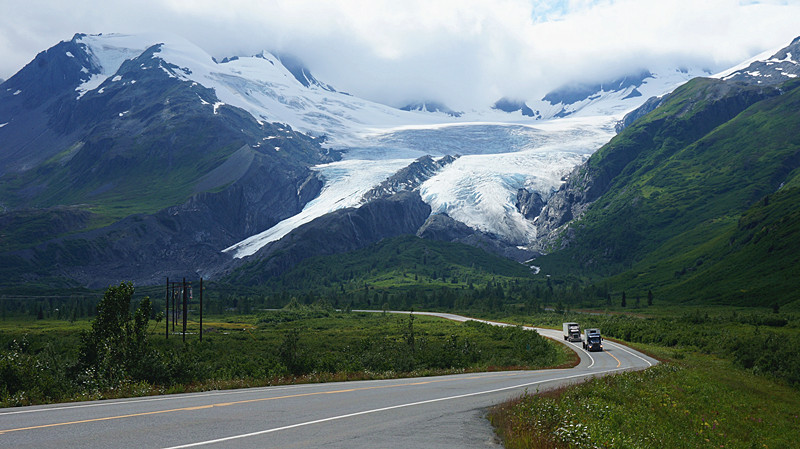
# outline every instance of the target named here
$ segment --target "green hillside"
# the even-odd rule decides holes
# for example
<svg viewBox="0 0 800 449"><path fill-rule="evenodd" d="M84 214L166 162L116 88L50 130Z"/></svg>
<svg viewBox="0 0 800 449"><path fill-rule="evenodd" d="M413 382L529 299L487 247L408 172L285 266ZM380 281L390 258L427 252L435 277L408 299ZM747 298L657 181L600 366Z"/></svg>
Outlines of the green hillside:
<svg viewBox="0 0 800 449"><path fill-rule="evenodd" d="M216 100L215 92L199 85L180 81L158 69L160 63L150 50L137 61L129 61L119 70L122 75L136 76L137 84L114 83L77 101L72 90L54 95L54 105L43 111L43 117L24 125L59 136L51 145L29 151L50 155L25 170L0 171L0 252L25 248L67 233L107 226L133 214L150 214L185 202L195 194L222 191L258 169L258 164L250 164L254 157L272 168L272 178L279 179L290 172L303 172L307 166L329 159L322 156L317 142L280 124L258 123L249 113L234 107L198 108L198 99ZM15 114L28 118L23 107ZM250 147L250 159L240 156ZM283 147L285 151L274 151L275 146Z"/></svg>
<svg viewBox="0 0 800 449"><path fill-rule="evenodd" d="M797 288L800 277L800 212L800 188L785 188L772 195L766 196L722 232L717 233L705 244L699 245L692 250L659 260L660 253L656 252L631 270L615 278L615 282L626 285L660 289L661 296L678 300L724 304L774 306L789 306L793 309L800 308L800 293ZM656 267L648 272L645 267Z"/></svg>
<svg viewBox="0 0 800 449"><path fill-rule="evenodd" d="M585 170L610 179L607 190L571 228L572 237L565 249L537 260L547 272L562 273L579 271L596 279L607 277L616 290L654 291L657 297L669 300L757 305L786 304L800 300L796 250L800 245L797 205L800 159L800 82L793 81L776 88L736 85L713 79L696 79L679 88L662 106L633 124L590 158Z"/></svg>
<svg viewBox="0 0 800 449"><path fill-rule="evenodd" d="M148 111L133 115L124 128L117 123L102 124L92 129L87 138L79 141L36 168L25 172L8 174L0 179L0 195L9 207L39 209L71 205L75 205L92 212L95 219L107 224L135 213L150 213L183 202L195 192L199 180L221 164L245 144L256 141L258 136L275 132L270 125L260 126L252 120L247 120L241 111L230 109L216 116L205 114L190 108L188 103L179 103L173 99L171 112L182 118L168 121L147 120ZM241 132L240 128L247 128L247 134Z"/></svg>

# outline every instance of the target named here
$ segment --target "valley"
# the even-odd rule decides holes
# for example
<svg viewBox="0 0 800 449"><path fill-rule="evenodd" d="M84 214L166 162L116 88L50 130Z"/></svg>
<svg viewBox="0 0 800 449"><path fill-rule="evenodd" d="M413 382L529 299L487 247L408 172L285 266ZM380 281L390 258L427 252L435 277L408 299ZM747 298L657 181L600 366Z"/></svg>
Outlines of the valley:
<svg viewBox="0 0 800 449"><path fill-rule="evenodd" d="M223 408L231 404L193 399L244 394L271 416L284 414L271 401L341 393L337 381L355 381L369 396L391 380L392 388L463 381L469 385L448 397L434 386L402 404L390 394L374 405L287 418L271 427L252 422L224 438L218 429L197 438L175 437L168 445L213 443L299 428L309 445L324 444L314 429L327 428L342 447L379 441L337 427L336 421L369 414L370 427L388 423L371 415L397 409L400 420L411 419L406 408L453 400L461 405L454 416L446 406L425 411L460 429L462 419L487 424L472 412L524 395L489 412L505 447L632 447L658 442L671 447L785 445L796 439L800 332L800 37L716 74L703 63L675 66L643 59L647 66L566 83L543 96L519 98L494 90L495 102L462 111L424 98L393 106L347 93L315 77L297 57L275 50L217 56L175 33L137 34L78 34L43 51L0 87L0 407L186 393L188 402L174 409L132 409L131 416ZM188 297L188 334L164 328L165 279L204 280L204 305ZM551 340L566 320L601 329L615 350L595 356ZM15 415L47 409L0 410L0 441L26 431ZM221 427L252 412L251 408L220 419ZM409 430L395 426L390 431L407 445ZM423 440L436 434L437 423L418 433ZM159 396L130 403L152 404L173 399ZM36 428L73 424L62 419ZM202 312L204 339L196 341ZM74 407L124 403L100 401ZM535 384L544 394L527 394Z"/></svg>
<svg viewBox="0 0 800 449"><path fill-rule="evenodd" d="M163 323L148 323L149 356L136 360L149 368L130 371L126 381L113 385L114 369L73 384L74 348L83 344L76 331L93 327L87 319L24 318L4 306L2 344L12 349L0 361L3 377L4 405L23 406L0 410L0 437L17 445L32 442L41 447L61 441L82 441L86 425L100 444L124 427L127 441L145 442L135 428L154 425L153 418L181 419L191 428L197 420L228 427L255 406L286 417L280 421L246 420L248 431L191 432L148 433L147 445L183 444L229 438L241 444L271 444L285 437L359 445L366 437L348 421L362 419L405 441L439 441L440 435L469 436L462 443L468 446L491 437L492 432L474 411L523 394L521 402L492 409L490 420L499 427L505 447L515 447L519 439L543 439L557 445L602 441L641 445L652 439L701 445L708 440L735 447L763 443L780 446L793 437L797 417L792 405L800 401L795 385L796 377L794 348L799 323L797 314L748 309L697 308L692 310L632 305L627 313L615 306L612 314L536 310L511 316L506 312L475 312L486 320L525 325L537 323L539 334L560 340L559 322L567 320L604 329L606 352L587 354L574 344L582 362L574 369L576 354L565 346L513 325L501 328L473 321L459 323L428 316L436 315L462 321L466 318L451 314L335 311L322 300L309 307L295 303L281 310L207 316L204 341L198 341L196 319L191 320L186 345L175 332L165 341ZM437 424L418 427L413 437L392 423L407 422L406 408ZM315 404L319 421L294 414L309 401ZM784 342L784 351L767 355L762 346L777 338ZM602 412L588 417L575 416L588 402ZM71 401L54 408L29 406L58 399ZM593 373L612 375L575 385L574 381ZM562 364L556 369L518 371L520 367L535 368L539 364ZM628 341L646 356L617 344L618 337ZM403 390L403 402L391 393ZM518 408L509 416L502 416L509 407ZM566 432L580 423L582 432ZM657 366L638 372L656 359ZM637 371L620 371L632 363ZM334 410L320 404L331 399ZM527 419L532 410L542 419ZM345 410L339 396L350 405Z"/></svg>
<svg viewBox="0 0 800 449"><path fill-rule="evenodd" d="M494 108L450 114L426 110L403 110L356 98L320 81L295 60L267 53L217 60L177 35L77 35L38 55L37 60L4 83L0 136L7 143L2 158L7 169L0 187L9 222L20 223L15 214L39 214L33 221L46 221L55 208L67 206L88 214L88 219L59 230L47 240L17 241L3 257L31 272L43 272L67 285L73 282L94 288L124 278L151 285L164 276L200 275L212 279L236 269L244 259L269 259L268 246L329 213L369 205L365 193L424 157L457 159L428 174L390 192L418 191L437 227L458 228L461 241L488 241L495 252L522 262L541 252L532 210L524 217L516 200L521 193L546 200L562 185L562 178L614 135L615 122L650 95L661 95L698 72L663 69L629 83L599 84L593 92L530 103L539 113L534 117ZM390 218L374 217L386 237L418 232L425 222L395 229ZM126 275L112 268L111 252L123 253L142 262ZM378 241L369 237L338 249L320 247L322 254L357 249ZM23 149L35 133L41 133L36 144L50 152L33 157ZM146 243L131 238L137 226L158 237ZM61 78L65 81L30 89L40 79ZM154 257L165 244L174 260ZM56 266L50 260L63 258L74 261ZM33 93L42 88L50 93L49 99ZM202 137L189 132L199 123ZM35 232L15 225L15 232ZM76 112L53 115L56 109Z"/></svg>

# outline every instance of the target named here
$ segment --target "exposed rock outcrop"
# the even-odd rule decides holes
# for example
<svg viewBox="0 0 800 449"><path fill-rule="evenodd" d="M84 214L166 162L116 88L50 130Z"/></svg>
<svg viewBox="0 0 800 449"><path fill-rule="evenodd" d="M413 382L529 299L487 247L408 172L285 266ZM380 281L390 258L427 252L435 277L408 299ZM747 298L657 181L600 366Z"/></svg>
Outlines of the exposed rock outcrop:
<svg viewBox="0 0 800 449"><path fill-rule="evenodd" d="M520 187L517 193L517 200L515 204L516 208L520 211L526 219L532 220L540 214L545 204L544 200L539 193L534 191L532 192Z"/></svg>
<svg viewBox="0 0 800 449"><path fill-rule="evenodd" d="M666 96L662 96L660 97L651 97L641 106L626 114L620 121L615 124L615 129L618 134L638 119L654 110L664 102Z"/></svg>
<svg viewBox="0 0 800 449"><path fill-rule="evenodd" d="M500 256L520 262L530 259L540 253L525 248L521 248L506 242L494 236L472 228L444 214L435 214L430 216L417 232L417 236L428 239L450 242L461 243L476 247Z"/></svg>
<svg viewBox="0 0 800 449"><path fill-rule="evenodd" d="M423 224L431 213L430 206L423 202L417 191L404 191L394 195L378 198L358 208L346 208L325 215L297 228L278 241L268 244L254 255L244 260L249 265L237 271L237 275L248 282L260 282L283 273L302 261L313 256L339 254L363 248L382 239L405 234L414 234Z"/></svg>
<svg viewBox="0 0 800 449"><path fill-rule="evenodd" d="M451 163L459 157L447 155L435 161L429 154L418 159L397 172L377 186L365 193L362 198L364 202L368 202L378 198L384 198L403 191L410 191L417 188L424 182L432 177L443 167Z"/></svg>
<svg viewBox="0 0 800 449"><path fill-rule="evenodd" d="M465 224L454 219L445 214L434 214L429 217L421 227L417 230L416 235L422 238L434 240L451 242L458 241L465 239L473 235L476 231Z"/></svg>
<svg viewBox="0 0 800 449"><path fill-rule="evenodd" d="M800 76L800 37L797 37L786 47L782 49L768 59L760 61L755 61L745 68L740 70L735 71L722 78L727 81L731 81L753 85L776 85Z"/></svg>

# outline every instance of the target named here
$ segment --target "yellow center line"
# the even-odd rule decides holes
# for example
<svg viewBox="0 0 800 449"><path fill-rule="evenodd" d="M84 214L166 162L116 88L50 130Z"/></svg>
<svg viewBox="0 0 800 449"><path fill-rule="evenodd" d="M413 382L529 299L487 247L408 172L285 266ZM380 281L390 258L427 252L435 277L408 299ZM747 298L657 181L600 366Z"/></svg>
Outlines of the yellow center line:
<svg viewBox="0 0 800 449"><path fill-rule="evenodd" d="M55 423L19 428L0 430L0 435L12 432L41 429L62 426L114 420L160 414L187 411L202 410L217 407L222 407L275 400L296 398L327 394L336 394L377 389L393 388L409 386L417 386L442 382L448 382L458 380L467 380L492 377L509 377L519 375L518 373L504 373L487 376L472 376L464 378L452 379L441 379L401 384L364 387L339 390L297 394L275 397L253 399L196 406L130 414Z"/></svg>
<svg viewBox="0 0 800 449"><path fill-rule="evenodd" d="M613 358L618 362L617 367L617 368L621 366L621 361L612 354L608 352L605 352Z"/></svg>

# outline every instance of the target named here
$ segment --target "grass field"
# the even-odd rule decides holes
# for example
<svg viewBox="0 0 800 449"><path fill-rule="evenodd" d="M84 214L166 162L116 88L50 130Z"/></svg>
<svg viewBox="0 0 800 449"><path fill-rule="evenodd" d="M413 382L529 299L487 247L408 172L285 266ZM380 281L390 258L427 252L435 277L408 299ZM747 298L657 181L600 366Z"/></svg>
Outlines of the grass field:
<svg viewBox="0 0 800 449"><path fill-rule="evenodd" d="M303 382L317 382L427 375L503 369L568 365L577 356L564 347L517 328L499 328L477 323L457 323L426 316L339 312L322 303L307 307L296 303L281 311L264 311L246 315L215 315L204 318L204 339L200 343L197 322L190 320L185 344L179 332L165 339L165 323L148 322L148 350L143 358L146 376L129 373L114 383L81 370L77 361L83 333L91 330L91 321L6 317L0 324L0 406L146 395ZM641 307L622 313L540 312L513 316L506 312L491 312L491 318L513 323L558 328L563 321L578 321L585 327L599 327L606 337L634 342L634 346L666 361L656 367L642 372L620 374L540 395L534 393L492 410L490 418L509 447L561 448L736 447L789 447L800 438L800 359L794 348L800 345L800 316L794 313L777 313L771 309Z"/></svg>
<svg viewBox="0 0 800 449"><path fill-rule="evenodd" d="M800 317L795 313L777 313L772 309L704 307L639 307L626 313L597 311L510 317L510 322L527 324L531 321L557 328L561 321L577 321L584 327L599 327L605 336L631 342L632 346L663 360L662 364L641 372L619 374L539 395L533 393L493 409L490 418L508 448L774 448L795 447L800 435L800 358L796 349L800 343Z"/></svg>
<svg viewBox="0 0 800 449"><path fill-rule="evenodd" d="M190 322L184 344L179 333L165 337L165 322L148 324L148 346L135 370L112 377L98 375L100 368L80 366L81 333L91 330L90 320L80 320L73 322L56 320L8 319L0 322L0 407L66 401L301 382L417 376L514 368L539 368L566 364L575 358L574 353L536 334L516 328L500 328L478 323L458 323L430 317L367 313L348 313L310 307L301 307L294 310L273 311L241 316L213 316L205 319L203 341L199 341L197 322Z"/></svg>
<svg viewBox="0 0 800 449"><path fill-rule="evenodd" d="M743 370L727 360L694 352L679 352L649 345L634 345L657 356L671 358L666 362L642 372L618 374L540 395L528 395L492 410L490 419L504 439L505 448L782 448L796 447L800 432L800 392L781 383Z"/></svg>

